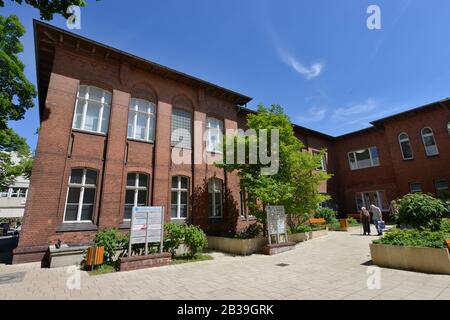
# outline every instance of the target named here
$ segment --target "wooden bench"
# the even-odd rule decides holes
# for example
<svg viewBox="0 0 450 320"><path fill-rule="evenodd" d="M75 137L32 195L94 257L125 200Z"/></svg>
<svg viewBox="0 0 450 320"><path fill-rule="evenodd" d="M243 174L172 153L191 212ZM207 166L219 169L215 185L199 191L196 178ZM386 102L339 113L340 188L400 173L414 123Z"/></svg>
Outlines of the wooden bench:
<svg viewBox="0 0 450 320"><path fill-rule="evenodd" d="M310 218L309 221L310 224L325 224L326 222L327 221L323 218Z"/></svg>

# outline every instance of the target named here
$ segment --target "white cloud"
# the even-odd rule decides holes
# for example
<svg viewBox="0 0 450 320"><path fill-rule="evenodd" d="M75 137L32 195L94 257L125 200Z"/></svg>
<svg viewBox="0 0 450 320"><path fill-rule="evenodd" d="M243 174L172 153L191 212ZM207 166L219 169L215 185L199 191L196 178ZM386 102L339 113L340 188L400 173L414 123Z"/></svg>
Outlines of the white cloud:
<svg viewBox="0 0 450 320"><path fill-rule="evenodd" d="M350 124L359 122L371 116L373 111L378 108L378 103L370 98L361 103L352 105L347 107L339 108L335 110L332 116L333 120L341 121L345 121L345 122Z"/></svg>
<svg viewBox="0 0 450 320"><path fill-rule="evenodd" d="M325 117L327 110L326 108L312 107L307 110L306 115L300 115L296 117L296 120L303 123L308 122L317 122L323 120Z"/></svg>
<svg viewBox="0 0 450 320"><path fill-rule="evenodd" d="M303 76L308 80L310 80L320 75L323 69L324 65L323 63L315 63L308 67L304 65L297 60L287 51L279 47L277 48L278 53L283 62L288 65L292 68L298 73Z"/></svg>

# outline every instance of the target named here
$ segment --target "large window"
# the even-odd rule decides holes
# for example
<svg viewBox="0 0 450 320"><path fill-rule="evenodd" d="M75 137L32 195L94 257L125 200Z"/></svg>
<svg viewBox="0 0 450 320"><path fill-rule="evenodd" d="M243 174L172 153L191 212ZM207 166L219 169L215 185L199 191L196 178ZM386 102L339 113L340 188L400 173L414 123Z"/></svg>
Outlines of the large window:
<svg viewBox="0 0 450 320"><path fill-rule="evenodd" d="M324 154L321 156L321 160L320 165L317 169L323 171L327 171L327 156L328 155ZM313 154L318 155L320 155L320 152L316 151L313 151Z"/></svg>
<svg viewBox="0 0 450 320"><path fill-rule="evenodd" d="M128 173L127 176L126 194L125 199L125 205L124 220L128 220L131 219L132 211L133 206L146 206L148 197L148 183L149 179L147 174L139 173Z"/></svg>
<svg viewBox="0 0 450 320"><path fill-rule="evenodd" d="M186 219L188 215L188 207L189 185L189 178L180 176L172 176L171 197L171 219Z"/></svg>
<svg viewBox="0 0 450 320"><path fill-rule="evenodd" d="M410 185L410 191L411 193L415 193L422 192L422 187L421 183L417 182L411 182Z"/></svg>
<svg viewBox="0 0 450 320"><path fill-rule="evenodd" d="M426 153L427 156L432 156L437 155L439 154L437 146L433 132L430 127L426 127L421 130L421 132L422 138Z"/></svg>
<svg viewBox="0 0 450 320"><path fill-rule="evenodd" d="M1 189L0 194L0 198L21 198L26 199L28 191L28 188L20 187L13 187L9 188L5 188Z"/></svg>
<svg viewBox="0 0 450 320"><path fill-rule="evenodd" d="M450 135L450 122L447 123L447 129L449 137Z"/></svg>
<svg viewBox="0 0 450 320"><path fill-rule="evenodd" d="M76 169L72 169L70 178L65 211L64 222L91 222L92 220L95 203L96 188L97 182L97 171L84 168L80 168Z"/></svg>
<svg viewBox="0 0 450 320"><path fill-rule="evenodd" d="M208 211L209 217L214 218L218 218L222 217L222 180L215 178L208 180Z"/></svg>
<svg viewBox="0 0 450 320"><path fill-rule="evenodd" d="M132 98L130 101L129 109L127 137L133 139L148 141L154 141L155 123L155 105L150 102L145 100Z"/></svg>
<svg viewBox="0 0 450 320"><path fill-rule="evenodd" d="M73 123L73 128L88 131L100 133L106 133L108 129L108 125L110 112L111 97L111 93L102 89L91 86L80 85L78 91L75 112Z"/></svg>
<svg viewBox="0 0 450 320"><path fill-rule="evenodd" d="M207 117L206 121L206 125L207 135L206 148L208 152L214 152L218 153L222 152L221 145L222 147L223 135L223 121L220 120L215 118L209 117Z"/></svg>
<svg viewBox="0 0 450 320"><path fill-rule="evenodd" d="M361 169L369 167L377 166L380 164L377 147L370 147L362 150L354 151L348 153L349 162L351 170Z"/></svg>
<svg viewBox="0 0 450 320"><path fill-rule="evenodd" d="M448 181L446 180L438 180L435 182L435 186L438 198L446 201L449 200L450 200L450 195L448 185Z"/></svg>
<svg viewBox="0 0 450 320"><path fill-rule="evenodd" d="M192 120L191 113L183 110L177 109L172 109L172 122L171 141L171 145L180 148L191 149L191 132Z"/></svg>
<svg viewBox="0 0 450 320"><path fill-rule="evenodd" d="M398 138L403 159L405 160L409 160L413 159L413 154L409 138L407 134L405 133L401 133Z"/></svg>

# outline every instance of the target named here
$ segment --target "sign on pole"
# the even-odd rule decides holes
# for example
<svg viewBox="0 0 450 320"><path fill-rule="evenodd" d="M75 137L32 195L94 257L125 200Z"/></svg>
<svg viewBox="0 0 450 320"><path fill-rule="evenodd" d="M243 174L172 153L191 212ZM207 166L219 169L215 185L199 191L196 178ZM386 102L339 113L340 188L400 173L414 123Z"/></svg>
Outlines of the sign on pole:
<svg viewBox="0 0 450 320"><path fill-rule="evenodd" d="M145 255L148 255L148 243L153 243L160 242L160 248L161 254L163 249L164 221L164 207L133 207L132 212L132 216L130 230L130 238L128 252L128 256L131 256L131 248L133 244L145 244Z"/></svg>
<svg viewBox="0 0 450 320"><path fill-rule="evenodd" d="M284 242L288 241L287 237L286 224L286 217L285 213L284 206L267 206L267 223L269 243L270 245L272 242L272 236L275 236L276 243Z"/></svg>

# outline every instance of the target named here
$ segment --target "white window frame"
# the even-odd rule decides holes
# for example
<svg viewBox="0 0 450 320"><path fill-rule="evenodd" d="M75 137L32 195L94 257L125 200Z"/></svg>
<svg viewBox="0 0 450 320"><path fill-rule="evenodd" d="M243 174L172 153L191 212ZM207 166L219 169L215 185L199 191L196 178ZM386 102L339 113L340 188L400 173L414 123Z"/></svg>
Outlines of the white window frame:
<svg viewBox="0 0 450 320"><path fill-rule="evenodd" d="M223 120L213 117L207 117L206 120L205 127L207 136L206 139L206 151L208 152L220 154L222 153L221 145L223 144L223 130L224 124ZM216 138L216 142L213 146L212 142L212 138L214 135Z"/></svg>
<svg viewBox="0 0 450 320"><path fill-rule="evenodd" d="M439 152L436 139L435 138L433 130L429 127L425 127L421 129L421 134L422 140L424 147L426 155L427 156L434 156L439 155ZM425 138L430 136L433 138L435 149L436 147L436 152L430 154L428 150L425 142ZM425 133L423 133L425 129L428 129L432 132L424 134Z"/></svg>
<svg viewBox="0 0 450 320"><path fill-rule="evenodd" d="M177 209L177 215L178 216L174 217L171 216L171 220L184 220L188 219L189 215L189 191L190 181L189 177L183 176L173 176L172 179L177 177L177 187L175 188L174 189L172 185L171 188L171 195L172 197L172 192L176 192L177 194L177 203L175 204ZM186 193L187 195L186 199L187 199L186 207L187 209L187 216L185 217L181 217L181 197L182 193ZM183 188L181 183L182 179L187 179L187 187ZM172 205L173 207L172 200L170 204L171 205L170 209L172 210ZM170 211L170 215L171 213L173 211Z"/></svg>
<svg viewBox="0 0 450 320"><path fill-rule="evenodd" d="M410 193L417 193L422 192L422 184L419 182L410 182L409 185L409 189ZM413 191L412 185L416 185L420 186L420 191Z"/></svg>
<svg viewBox="0 0 450 320"><path fill-rule="evenodd" d="M106 101L105 97L109 95L109 99L111 102L111 93L108 91L94 86L80 85L78 88L75 107L72 125L72 129L88 132L92 132L100 134L107 134L109 127L109 118L105 119L106 123L106 130L104 133L102 130L102 124L103 116L105 108L110 108L108 113L110 118L111 110L110 104ZM87 109L89 102L100 103L101 105L97 122L97 131L85 129ZM95 88L102 91L102 96L101 101L89 99L89 93L91 88ZM82 117L81 121L80 128L75 128L76 116L76 112L79 103L83 103L82 112ZM86 92L84 96L80 96L80 87L86 87Z"/></svg>
<svg viewBox="0 0 450 320"><path fill-rule="evenodd" d="M130 172L126 174L136 174L136 176L134 186L128 186L128 179L127 177L126 187L126 191L132 190L134 193L133 206L138 206L138 195L139 191L146 191L146 204L148 204L149 196L149 192L148 188L150 176L149 175L145 173L134 172ZM139 186L139 179L140 175L147 176L147 186ZM131 221L131 218L126 218L124 217L123 221ZM125 208L127 204L125 200Z"/></svg>
<svg viewBox="0 0 450 320"><path fill-rule="evenodd" d="M449 137L450 135L450 120L447 124L447 129Z"/></svg>
<svg viewBox="0 0 450 320"><path fill-rule="evenodd" d="M208 217L211 218L222 218L223 216L223 182L221 179L215 178L210 178L208 182L208 202L210 193L212 196L212 208L213 212L208 212ZM215 204L216 202L216 197L218 193L220 197L220 215L217 215L216 210ZM212 183L213 191L214 192L210 192L210 183ZM217 188L217 181L220 185L218 190ZM209 205L208 203L208 207L209 209Z"/></svg>
<svg viewBox="0 0 450 320"><path fill-rule="evenodd" d="M133 118L132 131L132 136L128 136L128 126L127 129L127 138L130 139L149 142L154 142L155 132L155 125L156 107L154 103L150 101L136 98L131 98L129 104L129 113L128 122L130 119L130 113L133 112L134 114ZM144 139L136 137L136 133L137 123L138 114L146 116L147 119L146 124L146 130L145 134L146 138ZM139 102L149 103L148 104L147 112L139 111ZM150 139L150 134L152 130L153 139Z"/></svg>
<svg viewBox="0 0 450 320"><path fill-rule="evenodd" d="M245 190L240 189L240 217L242 218L246 218L247 215L246 210L247 212L246 203L246 195Z"/></svg>
<svg viewBox="0 0 450 320"><path fill-rule="evenodd" d="M349 166L352 171L356 170L360 170L373 167L377 167L380 166L380 159L378 151L378 149L376 146L372 146L370 147L348 152L348 160ZM357 160L356 153L360 151L364 151L368 149L370 160L371 165L366 167L361 167L352 168L351 162L350 159L350 154L353 154L355 161L355 165L358 166L358 162ZM373 148L377 149L378 159L378 164L374 164L374 162L371 151Z"/></svg>
<svg viewBox="0 0 450 320"><path fill-rule="evenodd" d="M404 132L403 132L398 135L398 140L402 156L403 160L412 160L414 159L414 155L408 134ZM411 157L407 158L406 156L405 158L404 151L402 145L402 143L408 143L411 151ZM406 135L406 138L401 138L402 135Z"/></svg>
<svg viewBox="0 0 450 320"><path fill-rule="evenodd" d="M65 205L63 223L92 223L94 216L96 207L97 193L97 183L99 178L99 174L97 170L88 168L73 168L70 170L79 169L83 170L82 180L81 184L73 183L70 182L72 174L69 177L69 181L67 189ZM66 221L66 213L68 202L68 198L70 187L75 188L80 188L80 192L78 204L77 220ZM81 220L82 208L84 197L84 192L86 188L95 190L94 196L94 200L92 212L92 216L90 220ZM97 172L96 179L96 184L92 185L93 184L86 184L86 174L88 170Z"/></svg>

